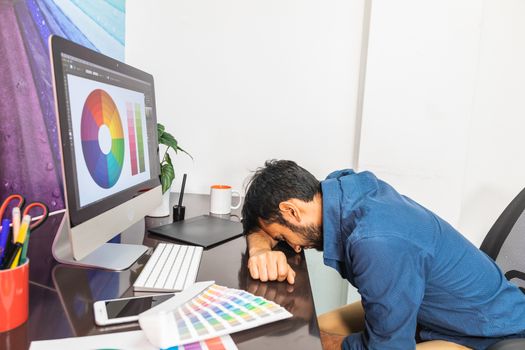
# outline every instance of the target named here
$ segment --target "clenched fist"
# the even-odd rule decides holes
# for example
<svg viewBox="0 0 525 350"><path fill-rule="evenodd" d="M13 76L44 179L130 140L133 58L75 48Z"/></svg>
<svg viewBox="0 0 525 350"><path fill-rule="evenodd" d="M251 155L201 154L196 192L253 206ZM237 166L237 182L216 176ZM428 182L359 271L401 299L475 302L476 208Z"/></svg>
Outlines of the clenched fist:
<svg viewBox="0 0 525 350"><path fill-rule="evenodd" d="M282 281L287 280L287 283L294 284L295 280L295 272L288 263L285 254L280 251L264 250L251 255L248 261L248 268L253 279L258 279L263 282L270 281Z"/></svg>

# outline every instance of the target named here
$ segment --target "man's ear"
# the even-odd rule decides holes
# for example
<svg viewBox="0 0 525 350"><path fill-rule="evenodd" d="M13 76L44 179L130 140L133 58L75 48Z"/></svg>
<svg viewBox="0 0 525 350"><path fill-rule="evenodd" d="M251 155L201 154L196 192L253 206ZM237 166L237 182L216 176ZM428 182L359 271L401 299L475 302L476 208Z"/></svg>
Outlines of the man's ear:
<svg viewBox="0 0 525 350"><path fill-rule="evenodd" d="M279 204L279 208L284 219L295 225L299 224L301 221L301 214L296 204L291 201L284 201Z"/></svg>

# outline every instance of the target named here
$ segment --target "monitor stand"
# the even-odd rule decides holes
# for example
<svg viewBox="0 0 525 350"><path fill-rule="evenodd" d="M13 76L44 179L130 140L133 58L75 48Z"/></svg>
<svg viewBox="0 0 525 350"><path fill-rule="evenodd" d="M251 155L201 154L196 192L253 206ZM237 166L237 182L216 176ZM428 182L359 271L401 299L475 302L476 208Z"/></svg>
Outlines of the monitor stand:
<svg viewBox="0 0 525 350"><path fill-rule="evenodd" d="M143 245L135 244L105 243L84 258L79 260L74 258L71 243L69 237L69 225L67 213L63 217L58 231L55 237L52 248L52 254L57 261L64 264L87 267L99 268L120 271L125 270L132 266L134 262L144 254L149 248Z"/></svg>

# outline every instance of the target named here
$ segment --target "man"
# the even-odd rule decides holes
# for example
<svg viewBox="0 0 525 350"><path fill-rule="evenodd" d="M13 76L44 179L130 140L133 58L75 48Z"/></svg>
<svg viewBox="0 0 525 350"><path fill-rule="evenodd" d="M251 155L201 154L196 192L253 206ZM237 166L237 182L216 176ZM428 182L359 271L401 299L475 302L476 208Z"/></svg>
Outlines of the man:
<svg viewBox="0 0 525 350"><path fill-rule="evenodd" d="M267 161L265 167L258 170L250 181L243 208L243 225L248 237L249 254L248 267L252 278L264 281L273 280L294 282L295 272L287 263L283 253L271 250L280 241L285 241L298 253L304 248L316 248L323 251L325 264L335 269L359 290L362 303L350 305L318 318L323 344L326 348L363 349L484 349L503 338L525 338L525 298L518 288L507 281L493 261L475 247L445 221L395 190L369 172L356 173L351 170L338 171L331 174L321 183L293 161Z"/></svg>

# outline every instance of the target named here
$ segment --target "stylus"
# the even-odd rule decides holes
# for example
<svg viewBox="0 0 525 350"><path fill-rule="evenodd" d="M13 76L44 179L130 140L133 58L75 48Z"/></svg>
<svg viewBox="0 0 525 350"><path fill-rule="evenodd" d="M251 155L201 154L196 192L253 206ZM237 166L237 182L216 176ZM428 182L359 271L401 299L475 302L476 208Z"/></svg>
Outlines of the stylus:
<svg viewBox="0 0 525 350"><path fill-rule="evenodd" d="M179 198L178 206L181 207L182 207L183 198L184 194L185 186L187 176L186 172L183 176L183 177L182 183L181 190Z"/></svg>

